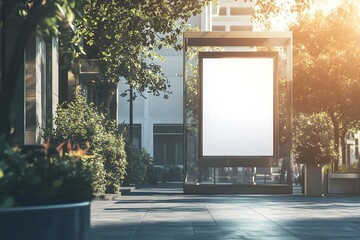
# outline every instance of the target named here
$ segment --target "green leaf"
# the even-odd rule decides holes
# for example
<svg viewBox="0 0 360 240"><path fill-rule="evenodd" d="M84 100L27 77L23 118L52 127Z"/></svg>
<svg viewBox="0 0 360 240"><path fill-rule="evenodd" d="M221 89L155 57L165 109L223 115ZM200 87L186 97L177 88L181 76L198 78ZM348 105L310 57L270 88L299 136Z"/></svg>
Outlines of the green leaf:
<svg viewBox="0 0 360 240"><path fill-rule="evenodd" d="M66 16L69 22L72 23L74 21L75 17L75 15L73 11L69 8L68 9L66 13Z"/></svg>

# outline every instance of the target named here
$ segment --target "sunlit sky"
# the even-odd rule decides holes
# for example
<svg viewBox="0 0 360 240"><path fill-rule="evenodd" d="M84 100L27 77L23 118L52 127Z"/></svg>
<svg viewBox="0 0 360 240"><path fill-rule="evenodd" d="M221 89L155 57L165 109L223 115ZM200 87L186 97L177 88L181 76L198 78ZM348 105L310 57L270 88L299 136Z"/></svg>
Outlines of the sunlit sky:
<svg viewBox="0 0 360 240"><path fill-rule="evenodd" d="M324 12L326 14L330 13L333 10L343 1L341 0L312 0L313 2L310 10L311 12L320 11ZM286 31L288 28L288 23L292 21L296 18L296 14L291 15L293 16L280 15L274 18L273 17L272 24L273 30ZM280 2L286 0L277 0Z"/></svg>
<svg viewBox="0 0 360 240"><path fill-rule="evenodd" d="M336 8L336 6L340 4L342 0L313 0L314 3L313 4L311 10L320 10L325 12L328 13L335 8Z"/></svg>

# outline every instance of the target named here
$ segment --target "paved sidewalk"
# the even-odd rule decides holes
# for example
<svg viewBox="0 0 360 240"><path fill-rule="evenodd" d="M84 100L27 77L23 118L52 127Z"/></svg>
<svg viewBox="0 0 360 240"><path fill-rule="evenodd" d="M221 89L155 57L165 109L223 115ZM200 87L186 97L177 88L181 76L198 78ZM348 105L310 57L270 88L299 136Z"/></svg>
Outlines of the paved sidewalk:
<svg viewBox="0 0 360 240"><path fill-rule="evenodd" d="M123 196L117 201L93 201L92 206L92 240L113 240L117 239L136 240L169 240L173 239L180 240L186 239L195 240L262 239L290 240L295 239L360 239L360 197L339 197L335 196L325 197L307 197L296 195L214 195L207 196L201 195L184 195L181 188L146 188L137 190L130 195Z"/></svg>

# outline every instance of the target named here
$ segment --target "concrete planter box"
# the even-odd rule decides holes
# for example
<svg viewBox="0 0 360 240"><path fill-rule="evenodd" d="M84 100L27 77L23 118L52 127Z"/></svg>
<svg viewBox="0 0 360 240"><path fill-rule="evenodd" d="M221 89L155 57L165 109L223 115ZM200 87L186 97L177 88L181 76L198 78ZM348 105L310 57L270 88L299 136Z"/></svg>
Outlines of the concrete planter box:
<svg viewBox="0 0 360 240"><path fill-rule="evenodd" d="M36 240L90 240L90 202L82 202L84 203L79 203L56 205L26 207L4 208L0 209L0 240L13 240L17 239Z"/></svg>
<svg viewBox="0 0 360 240"><path fill-rule="evenodd" d="M360 193L360 174L358 173L331 173L329 174L328 175L328 193L331 194L340 194L359 195Z"/></svg>
<svg viewBox="0 0 360 240"><path fill-rule="evenodd" d="M305 165L305 177L304 182L305 188L304 195L309 196L322 196L324 193L324 177L323 168L320 166Z"/></svg>

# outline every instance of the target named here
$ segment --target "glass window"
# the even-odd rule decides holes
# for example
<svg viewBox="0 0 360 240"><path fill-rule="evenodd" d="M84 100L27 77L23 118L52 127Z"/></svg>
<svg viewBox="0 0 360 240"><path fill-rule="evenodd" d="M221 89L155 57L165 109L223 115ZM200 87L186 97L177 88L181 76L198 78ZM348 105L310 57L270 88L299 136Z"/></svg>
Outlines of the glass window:
<svg viewBox="0 0 360 240"><path fill-rule="evenodd" d="M253 27L251 26L230 26L230 31L252 31L253 29Z"/></svg>
<svg viewBox="0 0 360 240"><path fill-rule="evenodd" d="M251 8L234 7L233 7L231 8L230 9L230 15L252 15L252 11Z"/></svg>
<svg viewBox="0 0 360 240"><path fill-rule="evenodd" d="M225 31L225 26L212 26L212 31Z"/></svg>
<svg viewBox="0 0 360 240"><path fill-rule="evenodd" d="M220 7L219 12L219 16L226 16L227 15L227 11L226 7Z"/></svg>
<svg viewBox="0 0 360 240"><path fill-rule="evenodd" d="M183 165L183 125L177 124L179 125L154 125L154 159L156 165L162 165L166 168L171 167L169 166Z"/></svg>

